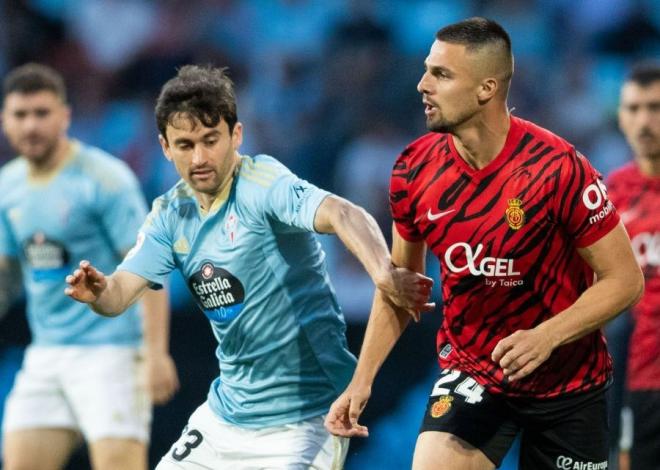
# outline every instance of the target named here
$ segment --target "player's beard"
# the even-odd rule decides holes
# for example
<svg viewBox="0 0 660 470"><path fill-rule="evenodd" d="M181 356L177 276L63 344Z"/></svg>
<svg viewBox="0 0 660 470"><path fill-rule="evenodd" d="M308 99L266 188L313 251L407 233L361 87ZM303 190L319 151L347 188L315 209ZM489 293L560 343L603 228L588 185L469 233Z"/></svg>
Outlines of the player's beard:
<svg viewBox="0 0 660 470"><path fill-rule="evenodd" d="M31 136L28 136L21 139L15 147L18 152L34 165L39 166L47 164L52 159L56 153L58 148L59 138L50 138L42 136L37 136L38 141L37 145L34 145L29 142Z"/></svg>
<svg viewBox="0 0 660 470"><path fill-rule="evenodd" d="M439 133L446 133L455 134L456 130L463 124L473 117L474 113L466 111L452 120L443 115L439 107L437 111L438 116L434 118L427 118L426 123L428 131Z"/></svg>
<svg viewBox="0 0 660 470"><path fill-rule="evenodd" d="M645 127L633 140L635 149L634 149L637 154L649 160L657 161L660 160L660 136L656 135L649 129Z"/></svg>

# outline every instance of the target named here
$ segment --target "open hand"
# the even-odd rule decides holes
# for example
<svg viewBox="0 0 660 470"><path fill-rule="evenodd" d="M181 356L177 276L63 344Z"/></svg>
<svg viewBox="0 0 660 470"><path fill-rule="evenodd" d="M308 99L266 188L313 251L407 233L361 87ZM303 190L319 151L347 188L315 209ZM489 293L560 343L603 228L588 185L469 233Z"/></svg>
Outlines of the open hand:
<svg viewBox="0 0 660 470"><path fill-rule="evenodd" d="M66 283L69 285L65 289L64 293L77 301L87 303L92 303L96 301L107 286L107 283L105 275L92 266L88 261L84 260L79 263L79 268L75 270L72 274L66 277Z"/></svg>

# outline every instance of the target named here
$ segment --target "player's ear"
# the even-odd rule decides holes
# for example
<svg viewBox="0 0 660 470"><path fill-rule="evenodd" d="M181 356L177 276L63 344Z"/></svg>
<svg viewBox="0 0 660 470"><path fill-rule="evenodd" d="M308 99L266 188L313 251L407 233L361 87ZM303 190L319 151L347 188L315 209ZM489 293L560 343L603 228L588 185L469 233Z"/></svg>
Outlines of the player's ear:
<svg viewBox="0 0 660 470"><path fill-rule="evenodd" d="M241 122L236 122L232 131L232 146L234 150L238 150L242 143L242 137L243 139L242 132L243 128Z"/></svg>
<svg viewBox="0 0 660 470"><path fill-rule="evenodd" d="M169 152L170 149L168 140L161 134L159 134L158 138L164 154L166 158L170 161L172 161L172 158Z"/></svg>
<svg viewBox="0 0 660 470"><path fill-rule="evenodd" d="M495 95L499 89L499 82L496 78L492 77L487 78L483 79L479 86L477 94L478 99L481 104L485 103L495 96Z"/></svg>
<svg viewBox="0 0 660 470"><path fill-rule="evenodd" d="M62 128L62 133L65 134L68 132L70 126L71 120L71 110L70 106L65 104L66 105L63 105L62 115L62 119L60 120Z"/></svg>

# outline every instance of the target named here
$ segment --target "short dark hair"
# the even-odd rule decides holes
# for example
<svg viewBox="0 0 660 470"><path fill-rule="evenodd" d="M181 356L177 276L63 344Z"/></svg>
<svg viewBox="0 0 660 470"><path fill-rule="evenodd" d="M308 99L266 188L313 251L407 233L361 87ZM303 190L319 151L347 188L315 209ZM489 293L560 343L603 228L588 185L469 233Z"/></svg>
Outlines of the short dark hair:
<svg viewBox="0 0 660 470"><path fill-rule="evenodd" d="M232 131L237 121L236 101L233 83L226 73L227 68L221 67L186 65L180 69L175 77L166 82L161 91L156 103L155 112L158 129L161 135L166 138L166 128L177 115L185 115L197 119L206 127L215 127L224 118L228 125L230 131Z"/></svg>
<svg viewBox="0 0 660 470"><path fill-rule="evenodd" d="M66 90L63 77L57 71L50 67L42 64L34 63L27 63L12 70L8 73L3 82L3 100L11 93L18 93L29 94L44 91L51 91L56 95L65 103L67 99Z"/></svg>
<svg viewBox="0 0 660 470"><path fill-rule="evenodd" d="M660 62L643 62L635 64L627 76L625 81L626 83L630 82L635 83L643 87L649 86L654 82L660 80Z"/></svg>
<svg viewBox="0 0 660 470"><path fill-rule="evenodd" d="M509 36L505 29L495 21L481 17L473 17L447 26L437 31L436 36L437 40L450 43L465 45L468 51L474 51L486 45L497 43L502 43L505 45L507 52L511 53L511 41Z"/></svg>

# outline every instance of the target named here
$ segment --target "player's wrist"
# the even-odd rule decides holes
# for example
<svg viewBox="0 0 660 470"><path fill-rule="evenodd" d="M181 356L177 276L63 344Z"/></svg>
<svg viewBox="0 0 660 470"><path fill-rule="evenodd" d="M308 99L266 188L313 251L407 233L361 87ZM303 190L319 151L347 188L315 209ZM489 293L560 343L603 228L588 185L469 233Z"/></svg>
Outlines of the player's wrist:
<svg viewBox="0 0 660 470"><path fill-rule="evenodd" d="M392 264L390 259L388 258L386 263L381 263L372 277L374 283L377 288L386 292L390 292L393 282L393 275L395 267Z"/></svg>

